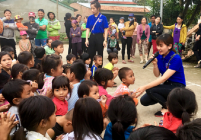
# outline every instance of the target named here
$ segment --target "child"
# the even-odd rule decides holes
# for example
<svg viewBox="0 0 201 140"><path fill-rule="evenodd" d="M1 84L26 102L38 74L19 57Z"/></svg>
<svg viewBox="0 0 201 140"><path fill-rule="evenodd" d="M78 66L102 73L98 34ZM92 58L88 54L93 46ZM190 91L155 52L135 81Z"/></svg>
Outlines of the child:
<svg viewBox="0 0 201 140"><path fill-rule="evenodd" d="M76 102L79 98L78 97L78 88L80 84L80 81L83 80L86 73L86 69L84 64L80 62L77 62L73 64L70 67L70 73L69 78L68 76L70 82L72 83L73 87L71 96L69 100L68 101L68 111L69 111L74 108Z"/></svg>
<svg viewBox="0 0 201 140"><path fill-rule="evenodd" d="M112 87L114 86L114 82L112 70L111 72L110 70L103 68L99 69L95 72L94 80L97 82L99 89L99 94L100 96L105 95L107 98L106 105L109 106L110 102L111 101L113 97L109 94L107 93L106 88L108 87Z"/></svg>
<svg viewBox="0 0 201 140"><path fill-rule="evenodd" d="M89 97L87 98L83 98L78 100L75 105L73 114L73 118L72 122L73 128L74 131L64 136L63 140L102 140L102 138L100 136L103 130L103 120L101 108L99 104L95 99ZM85 115L80 115L83 114Z"/></svg>
<svg viewBox="0 0 201 140"><path fill-rule="evenodd" d="M163 127L167 129L172 131L175 134L179 126L183 125L186 123L190 122L190 118L197 113L197 104L195 95L193 91L183 88L174 88L169 94L167 100L167 104L168 112L165 113L163 117L163 124L161 124Z"/></svg>
<svg viewBox="0 0 201 140"><path fill-rule="evenodd" d="M55 111L55 107L53 102L48 97L42 96L34 96L32 97L31 97L22 101L19 106L19 113L21 121L22 127L18 130L16 134L14 135L13 140L25 140L23 139L32 140L51 140L51 139L47 133L47 130L55 126L56 120ZM28 132L25 132L24 128L26 128L26 131Z"/></svg>
<svg viewBox="0 0 201 140"><path fill-rule="evenodd" d="M13 65L11 72L11 75L13 79L22 79L23 72L29 69L26 65L22 64L17 64Z"/></svg>
<svg viewBox="0 0 201 140"><path fill-rule="evenodd" d="M2 51L9 52L11 55L13 59L13 61L17 61L16 60L14 57L14 49L10 46L5 46L0 50Z"/></svg>
<svg viewBox="0 0 201 140"><path fill-rule="evenodd" d="M119 30L125 27L124 21L124 17L121 17L119 21L121 23L118 24L118 28ZM126 39L125 32L124 30L122 33L123 36L121 37L124 39Z"/></svg>
<svg viewBox="0 0 201 140"><path fill-rule="evenodd" d="M35 61L34 68L35 68L41 71L42 73L42 68L41 64L43 57L44 59L45 53L45 49L41 47L37 47L34 51L35 56L34 61Z"/></svg>
<svg viewBox="0 0 201 140"><path fill-rule="evenodd" d="M112 28L112 34L115 35L117 33L116 26L114 23L111 28Z"/></svg>
<svg viewBox="0 0 201 140"><path fill-rule="evenodd" d="M66 56L67 64L68 64L72 65L75 60L76 60L76 56L73 54L69 54Z"/></svg>
<svg viewBox="0 0 201 140"><path fill-rule="evenodd" d="M28 27L23 25L21 22L22 22L23 18L22 19L20 15L16 15L15 18L16 26L17 24L18 29L23 28L24 29L28 29Z"/></svg>
<svg viewBox="0 0 201 140"><path fill-rule="evenodd" d="M103 59L101 55L95 55L93 59L95 64L91 67L91 71L92 75L91 73L91 79L95 79L94 78L95 71L99 68L98 67L102 65L102 63Z"/></svg>
<svg viewBox="0 0 201 140"><path fill-rule="evenodd" d="M131 132L133 132L133 128L134 129L137 123L137 112L135 104L131 97L124 95L126 96L121 96L117 97L111 101L108 111L108 116L111 122L107 125L106 132L105 130L104 140L117 140L117 139L121 140L125 140L129 137ZM134 124L135 126L133 126Z"/></svg>
<svg viewBox="0 0 201 140"><path fill-rule="evenodd" d="M72 52L76 57L78 60L78 55L81 56L82 50L82 45L81 32L81 28L76 26L77 22L76 20L72 20L71 25L72 23L72 28L70 28L70 36L72 39Z"/></svg>
<svg viewBox="0 0 201 140"><path fill-rule="evenodd" d="M63 69L62 64L63 66L63 63L61 59L58 55L54 54L50 55L45 56L43 60L42 61L42 67L44 74L40 77L39 78L39 87L43 86L42 90L40 92L41 95L45 95L49 97L52 97L52 92L51 94L52 88L52 81L54 78L54 77L62 75Z"/></svg>
<svg viewBox="0 0 201 140"><path fill-rule="evenodd" d="M118 74L118 70L120 70L116 67L113 67L115 66L113 65L118 63L118 54L117 54L113 52L114 53L110 53L108 57L109 63L103 67L105 68L112 71L114 76L114 80L116 78Z"/></svg>
<svg viewBox="0 0 201 140"><path fill-rule="evenodd" d="M16 116L16 121L19 121L19 124L15 127L12 130L10 134L11 135L13 135L19 128L21 124L20 123L19 115L18 111L18 107L17 107L23 99L28 98L31 96L33 96L33 91L32 93L30 83L23 80L16 79L16 80L9 81L4 87L2 93L3 97L13 106L7 111L11 113L11 115L15 114Z"/></svg>
<svg viewBox="0 0 201 140"><path fill-rule="evenodd" d="M88 53L83 53L81 57L81 58L83 61L86 67L87 72L90 68L89 67L90 62L91 64L91 59Z"/></svg>
<svg viewBox="0 0 201 140"><path fill-rule="evenodd" d="M22 39L19 41L20 52L26 51L30 52L31 50L31 44L29 39L27 39L27 35L26 31L20 31L20 35Z"/></svg>
<svg viewBox="0 0 201 140"><path fill-rule="evenodd" d="M123 83L120 85L118 87L115 92L113 96L116 97L118 96L127 94L132 97L134 101L136 106L138 105L138 100L139 99L135 98L135 94L132 93L134 92L130 92L128 87L132 84L134 84L135 80L134 74L132 70L131 69L127 67L124 67L120 69L118 73L120 79Z"/></svg>
<svg viewBox="0 0 201 140"><path fill-rule="evenodd" d="M26 65L29 69L35 66L33 65L35 64L33 55L29 52L27 51L23 51L25 52L21 52L18 56L18 59L19 63Z"/></svg>
<svg viewBox="0 0 201 140"><path fill-rule="evenodd" d="M51 39L47 39L46 42L47 43L45 47L44 47L46 55L50 55L55 53L54 49L51 47L51 43L54 41Z"/></svg>
<svg viewBox="0 0 201 140"><path fill-rule="evenodd" d="M120 50L118 41L117 40L115 37L115 33L114 35L113 33L108 41L108 46L107 51L109 55L111 52L114 52L118 54L118 50Z"/></svg>
<svg viewBox="0 0 201 140"><path fill-rule="evenodd" d="M52 48L55 52L55 54L60 56L61 58L60 54L62 54L64 50L63 43L61 41L57 40L55 41L53 41L51 45Z"/></svg>
<svg viewBox="0 0 201 140"><path fill-rule="evenodd" d="M63 134L69 133L73 131L72 121L73 117L73 113L74 109L70 110L72 111L68 111L68 113L67 113L63 116L57 116L56 119L56 125L52 128L48 129L48 131L47 132L51 139L52 137L52 140L53 140L57 139L55 138Z"/></svg>
<svg viewBox="0 0 201 140"><path fill-rule="evenodd" d="M54 96L54 98L52 100L54 103L56 107L56 112L54 113L58 116L65 115L67 113L68 109L68 102L64 99L66 99L69 92L71 96L71 90L69 81L67 77L63 76L58 76L54 78L52 82L52 92Z"/></svg>

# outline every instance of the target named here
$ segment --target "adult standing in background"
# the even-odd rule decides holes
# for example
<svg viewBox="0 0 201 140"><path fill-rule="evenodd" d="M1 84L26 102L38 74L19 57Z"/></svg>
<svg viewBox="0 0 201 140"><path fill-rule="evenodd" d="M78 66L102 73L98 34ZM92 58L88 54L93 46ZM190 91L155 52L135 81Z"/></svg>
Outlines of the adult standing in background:
<svg viewBox="0 0 201 140"><path fill-rule="evenodd" d="M76 15L76 19L78 23L79 27L81 27L84 22L82 20L82 15L78 14Z"/></svg>
<svg viewBox="0 0 201 140"><path fill-rule="evenodd" d="M35 23L35 19L36 17L34 12L29 12L28 17L29 15L29 22L25 22L23 25L28 27L28 29L24 28L23 31L24 29L27 33L28 34L31 45L31 52L35 58L35 54L34 51L36 47L35 44L35 39L37 34L40 27L39 28L39 24Z"/></svg>
<svg viewBox="0 0 201 140"><path fill-rule="evenodd" d="M0 19L3 23L3 31L1 35L0 33L0 40L1 48L3 48L5 46L11 46L14 50L15 59L17 59L16 50L16 46L15 48L16 43L14 39L14 30L17 30L17 26L13 18L12 20L11 17L12 14L10 10L6 9L4 12L4 16L6 17L4 17L1 19Z"/></svg>
<svg viewBox="0 0 201 140"><path fill-rule="evenodd" d="M152 40L153 50L153 54L154 54L158 51L156 41L157 37L159 37L163 32L163 26L164 25L160 24L161 17L156 17L155 22L155 24L151 26L150 33L152 36Z"/></svg>
<svg viewBox="0 0 201 140"><path fill-rule="evenodd" d="M135 16L134 18L134 22L136 22L137 24L135 30L134 30L132 38L133 38L132 41L132 45L130 49L130 53L132 58L135 58L135 54L137 39L137 29L138 25L137 20Z"/></svg>
<svg viewBox="0 0 201 140"><path fill-rule="evenodd" d="M151 29L151 26L155 24L155 21L156 17L157 16L153 15L150 17L151 21L149 24L148 24ZM151 34L149 38L148 49L148 57L151 49L152 43L152 37Z"/></svg>
<svg viewBox="0 0 201 140"><path fill-rule="evenodd" d="M37 36L36 34L35 45L40 47L42 46L43 48L46 44L47 36L47 30L48 20L44 18L45 13L43 9L39 9L38 12L38 19L35 19L35 22L39 24L40 28L39 26L39 29Z"/></svg>
<svg viewBox="0 0 201 140"><path fill-rule="evenodd" d="M72 51L72 43L71 42L72 38L70 36L70 28L72 27L71 22L71 13L66 13L65 17L64 18L65 23L64 23L66 31L66 34L69 40L69 44L68 53L69 55Z"/></svg>
<svg viewBox="0 0 201 140"><path fill-rule="evenodd" d="M47 17L48 15L49 20L48 21L47 29L49 33L49 37L47 37L53 40L53 41L61 39L60 38L60 36L58 31L62 28L61 27L60 23L56 18L55 14L52 12L48 12Z"/></svg>
<svg viewBox="0 0 201 140"><path fill-rule="evenodd" d="M85 16L84 18L84 22L81 27L82 34L81 39L82 37L82 50L83 52L87 52L87 48L85 43L86 39L86 29L87 31L86 25L88 17L89 16ZM90 37L90 32L89 35Z"/></svg>
<svg viewBox="0 0 201 140"><path fill-rule="evenodd" d="M112 26L115 25L116 26L116 30L115 37L117 39L119 39L119 30L117 24L115 22L113 17L110 17L110 21L108 22L110 22L108 30L108 37L109 37L113 34L112 31Z"/></svg>
<svg viewBox="0 0 201 140"><path fill-rule="evenodd" d="M92 60L93 60L93 58L96 54L96 50L98 53L99 56L100 54L103 58L103 46L106 47L107 45L107 31L108 25L107 18L103 15L100 12L101 5L100 4L98 1L99 0L95 0L91 2L91 8L93 15L90 15L88 18L86 26L87 30L86 35L86 41L85 43L88 48L88 52ZM88 39L89 33L91 30L91 34L89 40ZM92 65L92 61L89 67L93 66ZM104 38L103 36L104 33ZM100 67L102 67L101 65Z"/></svg>

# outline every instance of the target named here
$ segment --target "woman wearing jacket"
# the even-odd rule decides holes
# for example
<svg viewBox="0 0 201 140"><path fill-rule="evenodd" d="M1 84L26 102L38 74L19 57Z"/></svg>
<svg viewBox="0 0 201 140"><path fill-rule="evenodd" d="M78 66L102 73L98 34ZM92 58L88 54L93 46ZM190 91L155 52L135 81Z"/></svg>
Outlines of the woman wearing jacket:
<svg viewBox="0 0 201 140"><path fill-rule="evenodd" d="M174 47L178 55L179 54L181 57L182 53L182 45L185 45L187 34L187 28L185 24L183 24L183 17L179 16L177 17L177 21L174 25L170 26L162 26L166 29L173 29L173 35L174 43Z"/></svg>
<svg viewBox="0 0 201 140"><path fill-rule="evenodd" d="M146 24L147 22L146 18L144 16L141 20L141 24L138 26L137 31L137 40L139 51L140 57L141 61L140 59L140 64L144 63L143 56L143 50L142 46L144 47L145 61L146 63L148 60L148 45L150 34L150 29L149 25Z"/></svg>
<svg viewBox="0 0 201 140"><path fill-rule="evenodd" d="M47 29L49 33L49 38L53 40L53 41L61 39L60 38L58 30L62 29L61 28L60 22L55 18L55 14L52 12L48 12L47 17L48 15L49 20L48 21Z"/></svg>
<svg viewBox="0 0 201 140"><path fill-rule="evenodd" d="M152 36L153 51L153 55L154 54L158 51L157 48L156 40L158 36L159 37L163 32L163 26L164 25L160 24L161 17L157 17L155 21L155 24L151 26L150 33Z"/></svg>
<svg viewBox="0 0 201 140"><path fill-rule="evenodd" d="M124 59L125 51L125 47L127 44L127 52L128 58L128 62L134 63L134 61L132 60L130 60L130 50L132 43L132 39L133 33L137 25L137 22L134 22L134 14L133 13L129 14L129 18L128 16L129 21L125 22L125 27L119 30L122 32L125 31L125 33L126 39L122 39L122 63L125 64L126 64L126 61Z"/></svg>

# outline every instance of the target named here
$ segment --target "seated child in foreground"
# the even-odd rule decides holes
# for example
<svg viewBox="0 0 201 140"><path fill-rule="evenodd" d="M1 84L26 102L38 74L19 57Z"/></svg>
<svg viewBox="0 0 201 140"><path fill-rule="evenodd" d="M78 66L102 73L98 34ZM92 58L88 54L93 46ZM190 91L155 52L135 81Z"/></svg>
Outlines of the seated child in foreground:
<svg viewBox="0 0 201 140"><path fill-rule="evenodd" d="M135 80L134 74L132 70L131 69L127 67L124 67L120 69L118 73L120 79L123 83L117 87L117 88L113 96L116 97L118 96L127 94L132 97L135 103L136 106L138 104L138 100L139 99L135 98L135 93L134 95L132 91L131 90L130 92L128 87L132 84L134 84Z"/></svg>
<svg viewBox="0 0 201 140"><path fill-rule="evenodd" d="M67 64L68 64L72 65L75 60L76 60L76 56L73 54L69 54L66 56Z"/></svg>

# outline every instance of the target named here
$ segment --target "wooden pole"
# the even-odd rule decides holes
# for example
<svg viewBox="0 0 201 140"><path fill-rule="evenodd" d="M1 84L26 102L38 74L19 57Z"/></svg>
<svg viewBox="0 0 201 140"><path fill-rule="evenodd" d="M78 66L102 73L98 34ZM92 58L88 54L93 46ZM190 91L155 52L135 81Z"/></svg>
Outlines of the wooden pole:
<svg viewBox="0 0 201 140"><path fill-rule="evenodd" d="M57 19L59 19L58 16L58 1L60 0L57 0Z"/></svg>

